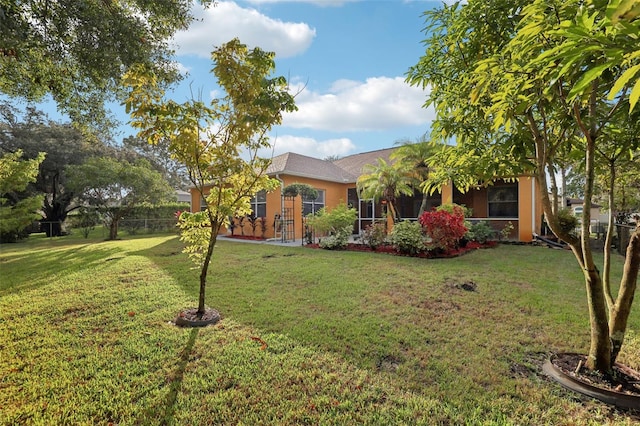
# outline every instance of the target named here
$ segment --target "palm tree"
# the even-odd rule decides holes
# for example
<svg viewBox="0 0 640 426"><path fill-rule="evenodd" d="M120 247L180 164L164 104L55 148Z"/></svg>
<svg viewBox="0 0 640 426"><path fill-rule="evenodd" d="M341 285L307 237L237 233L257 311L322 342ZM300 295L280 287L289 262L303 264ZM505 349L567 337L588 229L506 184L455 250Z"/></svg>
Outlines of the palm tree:
<svg viewBox="0 0 640 426"><path fill-rule="evenodd" d="M406 164L400 162L392 163L388 163L380 157L375 164L366 165L363 169L363 173L358 179L357 186L360 199L372 199L376 202L383 199L387 204L387 214L391 216L394 222L399 221L399 216L395 206L397 197L401 195L412 195L413 191L412 184L413 180L411 171Z"/></svg>
<svg viewBox="0 0 640 426"><path fill-rule="evenodd" d="M433 155L434 147L429 143L426 134L414 142L407 140L401 140L395 143L401 146L391 154L391 158L399 163L404 163L410 172L412 181L411 186L419 190L421 184L428 178L430 170L426 160ZM428 192L420 190L422 194L422 199L418 215L419 218L426 209L428 198Z"/></svg>

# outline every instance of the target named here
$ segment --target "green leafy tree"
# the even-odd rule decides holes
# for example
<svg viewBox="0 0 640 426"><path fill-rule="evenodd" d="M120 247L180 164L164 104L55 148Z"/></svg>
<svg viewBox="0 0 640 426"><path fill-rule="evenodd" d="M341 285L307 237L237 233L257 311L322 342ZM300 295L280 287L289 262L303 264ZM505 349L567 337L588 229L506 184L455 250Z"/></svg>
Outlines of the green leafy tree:
<svg viewBox="0 0 640 426"><path fill-rule="evenodd" d="M38 173L38 166L44 160L45 154L41 153L34 159L22 160L23 153L19 150L14 153L8 153L0 156L0 241L14 241L19 238L21 231L33 221L39 218L37 212L42 202L42 196L18 197L17 193L24 191L29 183L34 181Z"/></svg>
<svg viewBox="0 0 640 426"><path fill-rule="evenodd" d="M414 181L413 168L406 163L402 162L388 163L383 159L379 158L376 164L369 164L364 166L363 173L357 180L357 186L360 199L372 199L376 202L382 200L386 203L387 209L387 214L391 217L394 222L398 222L400 218L396 208L396 204L397 198L401 195L413 195L414 191L412 185Z"/></svg>
<svg viewBox="0 0 640 426"><path fill-rule="evenodd" d="M36 102L50 95L61 110L69 114L76 122L105 123L107 116L103 104L119 92L123 74L135 64L142 64L155 70L161 82L172 82L178 77L177 68L172 63L173 52L168 42L176 31L187 29L192 20L190 0L126 0L122 1L76 0L37 1L5 0L0 3L0 93L13 97ZM209 5L215 1L200 0L202 4Z"/></svg>
<svg viewBox="0 0 640 426"><path fill-rule="evenodd" d="M43 114L33 109L29 108L24 116L20 117L14 108L6 107L0 109L3 120L0 126L0 151L7 152L23 151L25 158L36 158L40 152L46 152L46 158L40 165L37 178L24 193L24 197L39 194L44 194L44 200L41 208L43 221L50 223L44 228L48 236L57 236L61 235L63 223L69 213L78 207L73 201L74 193L67 188L65 169L68 165L81 164L92 156L107 155L107 150L104 144L80 131L70 124L62 124L50 120Z"/></svg>
<svg viewBox="0 0 640 426"><path fill-rule="evenodd" d="M529 174L537 180L545 216L553 232L569 244L584 275L590 318L591 342L587 364L588 369L609 372L622 346L640 265L640 229L632 233L617 297L608 296L589 241L589 226L596 170L603 157L597 155L598 149L612 153L612 146L605 147L605 141L628 151L637 150L637 142L618 136L629 131L629 116L640 93L631 78L638 71L637 22L629 20L623 25L616 24L613 14L619 1L612 0L609 10L604 2L571 0L562 2L507 0L482 1L472 0L467 3L448 6L426 13L428 36L425 55L409 70L407 80L413 84L432 88L428 103L436 108L437 116L432 133L444 141L455 138L457 146L439 151L431 160L440 166L425 187L436 186L452 179L463 191L480 183L490 184L494 179ZM553 185L548 176L567 164L569 159L579 162L584 179L584 209L580 235L572 234L561 226L559 211L549 196Z"/></svg>
<svg viewBox="0 0 640 426"><path fill-rule="evenodd" d="M119 222L138 206L144 203L157 204L172 200L175 196L173 190L162 177L159 173L152 169L147 162L141 161L134 164L107 157L91 159L81 165L68 166L68 185L78 196L83 203L96 207L106 220L109 228L109 240L115 240L117 236Z"/></svg>
<svg viewBox="0 0 640 426"><path fill-rule="evenodd" d="M148 141L134 136L123 138L122 148L124 157L134 159L139 158L143 158L150 162L154 169L161 173L171 186L177 189L187 189L190 183L187 174L186 167L172 156L169 149L170 141L166 139L159 140L156 144L149 144Z"/></svg>
<svg viewBox="0 0 640 426"><path fill-rule="evenodd" d="M130 95L127 101L127 108L131 113L133 125L140 129L140 136L153 144L161 140L169 140L169 150L174 158L186 166L191 183L206 202L206 210L196 213L182 213L179 222L182 238L186 245L185 250L200 269L200 289L197 313L201 316L206 312L205 301L207 274L220 229L229 222L229 217L251 214L250 200L258 191L275 189L279 182L265 175L271 159L260 158L257 154L260 149L271 146L267 132L275 125L281 123L283 111L295 111L295 104L284 77L270 77L275 67L274 54L257 48L249 49L236 38L212 51L213 72L227 96L215 99L209 107L197 99L180 104L163 98L164 92L157 86L154 74L141 69L129 74Z"/></svg>

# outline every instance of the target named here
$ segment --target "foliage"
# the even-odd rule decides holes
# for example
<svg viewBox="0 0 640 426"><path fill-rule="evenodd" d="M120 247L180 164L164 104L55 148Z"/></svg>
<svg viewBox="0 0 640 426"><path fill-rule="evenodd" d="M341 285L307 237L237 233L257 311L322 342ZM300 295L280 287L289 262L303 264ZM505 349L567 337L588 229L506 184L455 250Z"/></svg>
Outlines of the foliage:
<svg viewBox="0 0 640 426"><path fill-rule="evenodd" d="M46 158L40 165L37 179L28 188L24 196L44 195L44 201L41 207L43 219L51 225L45 228L48 236L59 236L63 233L61 226L69 213L79 206L73 203L74 193L66 187L67 178L64 167L81 164L91 157L108 155L107 147L94 137L84 134L70 124L62 124L49 119L42 113L32 108L27 108L27 112L21 116L15 108L8 106L0 106L2 120L0 136L0 149L11 152L19 149L23 150L25 158L36 158L39 152L46 152Z"/></svg>
<svg viewBox="0 0 640 426"><path fill-rule="evenodd" d="M341 228L336 229L329 235L320 239L319 242L319 246L324 249L331 250L340 250L346 248L349 241L349 237L353 234L353 225L349 225Z"/></svg>
<svg viewBox="0 0 640 426"><path fill-rule="evenodd" d="M346 203L342 202L330 210L326 207L321 209L314 215L307 216L307 224L314 229L316 234L334 235L343 232L343 230L349 228L348 235L352 235L354 223L357 218L357 211L353 208L349 207Z"/></svg>
<svg viewBox="0 0 640 426"><path fill-rule="evenodd" d="M495 235L495 231L487 221L478 221L471 223L465 221L465 227L467 227L467 231L465 236L468 240L477 242L481 244L485 243L489 240Z"/></svg>
<svg viewBox="0 0 640 426"><path fill-rule="evenodd" d="M510 220L500 231L500 238L504 240L508 239L510 237L511 233L514 229L514 225Z"/></svg>
<svg viewBox="0 0 640 426"><path fill-rule="evenodd" d="M13 153L8 153L0 156L0 242L12 242L24 237L23 229L41 216L35 212L40 208L42 201L42 196L20 197L19 193L25 190L29 183L36 180L39 166L45 158L45 153L40 153L34 159L22 160L23 153L20 149Z"/></svg>
<svg viewBox="0 0 640 426"><path fill-rule="evenodd" d="M159 139L157 143L149 145L148 141L138 137L131 136L123 139L122 144L122 150L124 155L132 161L140 157L150 162L153 168L162 174L163 177L173 188L187 190L190 183L186 167L172 156L169 149L170 141L167 139Z"/></svg>
<svg viewBox="0 0 640 426"><path fill-rule="evenodd" d="M413 222L408 220L404 220L395 224L389 236L390 242L402 253L413 255L422 252L426 249L425 240L422 227L418 222Z"/></svg>
<svg viewBox="0 0 640 426"><path fill-rule="evenodd" d="M279 182L265 175L271 160L257 156L259 149L270 147L269 130L281 123L283 112L296 110L293 97L288 91L287 81L283 76L270 77L275 67L274 54L258 48L249 49L236 38L216 48L212 53L213 71L219 85L227 94L222 98L213 100L209 107L201 101L193 99L182 104L164 98L164 92L159 85L159 76L142 67L130 70L126 77L129 95L124 104L131 115L133 126L140 129L139 137L151 143L168 142L168 149L174 159L185 165L191 182L206 204L205 212L187 218L181 227L185 249L200 268L200 294L198 302L198 313L205 313L205 296L208 268L220 229L235 216L242 217L251 213L250 199L261 190L269 191L276 188ZM194 230L186 229L191 224Z"/></svg>
<svg viewBox="0 0 640 426"><path fill-rule="evenodd" d="M109 240L116 239L120 220L124 218L133 211L135 207L145 203L157 204L175 198L173 190L162 178L159 173L151 169L148 163L141 161L135 164L119 161L113 158L103 157L101 158L93 158L81 165L75 165L67 168L68 180L68 187L77 194L81 201L87 205L96 207L106 220L109 231Z"/></svg>
<svg viewBox="0 0 640 426"><path fill-rule="evenodd" d="M429 176L430 170L427 160L433 155L436 145L429 143L427 133L414 142L407 140L400 141L400 147L391 154L391 158L399 162L407 167L409 176L412 180L411 187L415 189L419 189ZM418 218L426 209L428 198L428 192L421 190L422 194L422 201L418 213Z"/></svg>
<svg viewBox="0 0 640 426"><path fill-rule="evenodd" d="M93 208L89 208L83 206L78 209L75 214L70 216L71 226L73 228L79 228L81 232L85 239L89 237L90 233L94 230L96 225L99 224L101 219L99 213Z"/></svg>
<svg viewBox="0 0 640 426"><path fill-rule="evenodd" d="M374 222L374 223L366 227L361 237L364 244L374 250L385 243L387 236L386 223L382 222Z"/></svg>
<svg viewBox="0 0 640 426"><path fill-rule="evenodd" d="M460 240L464 237L468 230L465 225L464 220L464 211L461 206L453 204L448 206L444 205L431 211L423 213L418 220L424 231L428 239L427 246L447 251L451 250L458 246Z"/></svg>
<svg viewBox="0 0 640 426"><path fill-rule="evenodd" d="M0 7L0 93L31 102L40 102L49 94L56 103L60 111L67 113L77 122L107 125L109 119L104 103L117 97L121 92L121 77L137 63L155 71L165 85L178 79L178 70L173 60L173 50L168 42L178 30L186 30L193 18L190 9L191 3L183 0L166 0L150 2L146 0L129 0L121 2L100 2L84 0L61 0L53 2L27 2L16 0L5 0ZM211 1L202 0L201 3L210 5Z"/></svg>
<svg viewBox="0 0 640 426"><path fill-rule="evenodd" d="M555 234L569 244L584 275L589 307L591 339L587 368L604 372L609 372L623 341L640 265L640 230L630 240L624 275L621 279L617 299L613 298L609 276L611 259L605 250L603 273L596 267L589 239L590 212L598 168L606 168L606 158L613 159L620 152L636 152L640 139L624 136L636 133L637 111L634 107L640 93L640 87L634 79L640 69L637 39L639 21L623 17L615 10L630 3L615 0L608 6L606 2L573 0L556 3L545 1L498 0L488 1L472 0L426 12L427 49L424 56L409 71L407 79L411 84L432 88L427 103L435 108L437 117L432 126L432 136L443 142L443 147L431 159L430 164L438 165L424 189L437 188L452 180L461 191L502 178L512 178L527 173L535 178L547 222ZM584 208L579 235L568 234L562 229L550 194L557 194L556 171L579 163L584 179ZM457 144L452 147L447 144L454 137Z"/></svg>
<svg viewBox="0 0 640 426"><path fill-rule="evenodd" d="M286 197L296 197L299 195L305 200L313 200L317 199L318 195L318 191L310 185L306 184L297 183L293 183L283 188L282 195Z"/></svg>
<svg viewBox="0 0 640 426"><path fill-rule="evenodd" d="M572 209L568 208L562 208L557 212L558 222L559 226L563 233L568 234L575 234L577 228L579 224L578 218L573 213Z"/></svg>
<svg viewBox="0 0 640 426"><path fill-rule="evenodd" d="M267 229L268 229L268 225L267 218L265 217L260 217L259 219L260 221L260 225L261 235L264 239L265 238Z"/></svg>
<svg viewBox="0 0 640 426"><path fill-rule="evenodd" d="M414 166L408 163L399 161L389 164L383 159L379 157L376 164L368 164L363 167L363 172L358 178L357 183L357 187L360 199L372 199L376 202L381 200L385 202L387 206L387 215L391 217L395 223L400 219L395 206L397 197L401 195L413 195L414 191L411 185L415 183Z"/></svg>

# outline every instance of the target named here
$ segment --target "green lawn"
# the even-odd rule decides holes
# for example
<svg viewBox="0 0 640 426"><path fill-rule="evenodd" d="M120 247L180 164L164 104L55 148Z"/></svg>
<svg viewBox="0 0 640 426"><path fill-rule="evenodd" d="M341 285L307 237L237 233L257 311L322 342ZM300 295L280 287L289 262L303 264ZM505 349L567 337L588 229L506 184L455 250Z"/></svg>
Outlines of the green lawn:
<svg viewBox="0 0 640 426"><path fill-rule="evenodd" d="M588 318L581 273L570 252L537 247L507 245L488 250L480 250L455 259L427 260L368 253L340 252L229 242L218 243L210 274L207 304L219 310L224 318L218 325L200 329L179 329L170 322L181 309L196 306L198 278L175 235L132 237L113 242L73 237L48 239L37 236L18 244L0 246L0 424L174 424L178 425L333 424L339 425L436 424L632 424L640 419L593 401L581 399L541 376L539 365L551 351L586 351L588 344ZM621 359L638 369L640 362L640 315L637 308L631 315L629 338ZM475 282L478 291L465 291L460 285Z"/></svg>

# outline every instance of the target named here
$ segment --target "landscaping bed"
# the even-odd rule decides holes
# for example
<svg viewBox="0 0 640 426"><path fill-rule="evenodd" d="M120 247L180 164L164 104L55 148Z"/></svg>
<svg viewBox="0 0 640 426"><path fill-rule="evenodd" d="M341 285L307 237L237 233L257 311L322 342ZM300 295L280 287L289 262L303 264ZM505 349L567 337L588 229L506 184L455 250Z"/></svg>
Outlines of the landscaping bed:
<svg viewBox="0 0 640 426"><path fill-rule="evenodd" d="M470 252L480 249L493 248L498 245L498 241L489 241L485 243L472 242L465 243L464 247L459 247L448 251L436 250L432 250L415 253L403 253L395 245L384 245L374 248L362 243L348 243L344 250L348 251L369 252L388 254L402 256L424 258L448 258L457 257ZM319 244L315 243L316 244L308 244L304 247L313 248L321 248Z"/></svg>

